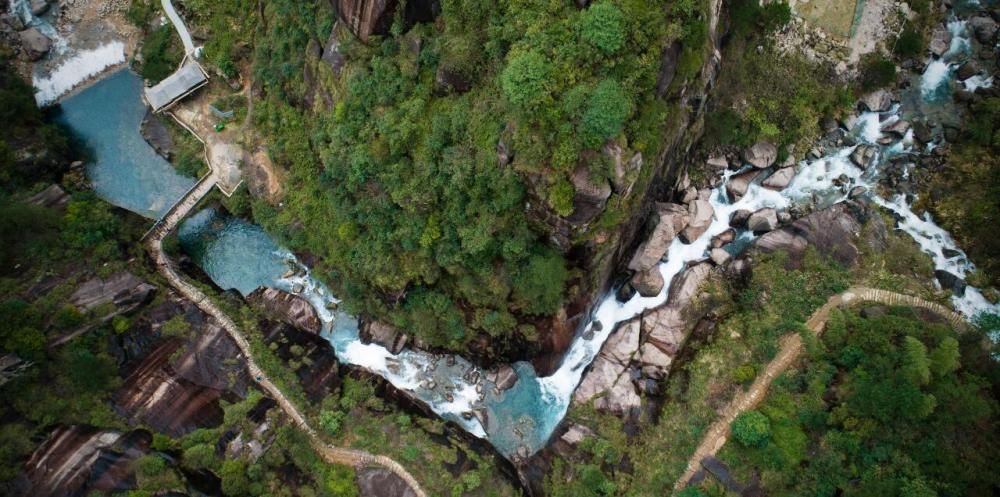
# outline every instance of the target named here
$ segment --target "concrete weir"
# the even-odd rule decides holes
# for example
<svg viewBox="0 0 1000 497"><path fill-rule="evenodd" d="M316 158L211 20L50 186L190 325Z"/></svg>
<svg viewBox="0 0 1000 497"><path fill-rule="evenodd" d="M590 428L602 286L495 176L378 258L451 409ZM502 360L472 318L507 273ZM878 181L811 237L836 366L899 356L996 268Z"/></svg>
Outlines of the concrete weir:
<svg viewBox="0 0 1000 497"><path fill-rule="evenodd" d="M182 64L178 70L157 84L144 90L144 98L154 112L161 112L169 108L185 97L204 85L208 83L208 75L196 61L191 60Z"/></svg>

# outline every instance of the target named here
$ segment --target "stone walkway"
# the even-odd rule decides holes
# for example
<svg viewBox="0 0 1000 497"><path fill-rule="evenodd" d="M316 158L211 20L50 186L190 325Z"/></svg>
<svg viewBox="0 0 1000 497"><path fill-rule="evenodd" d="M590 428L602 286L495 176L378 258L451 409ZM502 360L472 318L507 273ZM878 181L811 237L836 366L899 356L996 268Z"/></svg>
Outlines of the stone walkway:
<svg viewBox="0 0 1000 497"><path fill-rule="evenodd" d="M328 462L356 467L381 466L391 471L406 482L418 497L427 497L417 480L395 461L387 457L368 453L363 451L332 446L322 441L319 436L295 406L259 367L253 358L250 345L236 324L199 289L185 280L162 248L162 241L214 186L216 182L214 173L210 173L201 179L144 237L147 248L153 256L158 270L176 290L216 320L236 343L245 359L251 376L269 396L273 398L292 421L307 434L314 449Z"/></svg>
<svg viewBox="0 0 1000 497"><path fill-rule="evenodd" d="M739 414L754 408L763 400L769 387L776 377L798 360L803 347L803 342L799 333L784 335L780 341L780 349L778 353L755 380L748 390L738 392L722 412L718 420L710 426L701 442L689 460L686 470L675 484L675 490L682 489L698 470L704 457L714 457L725 444L730 433L730 425ZM806 327L818 336L823 332L832 309L849 304L863 302L873 302L887 305L917 307L926 309L942 316L957 330L966 330L968 325L962 316L941 305L911 296L884 290L862 287L853 287L842 293L830 297L827 302L813 313L806 323Z"/></svg>

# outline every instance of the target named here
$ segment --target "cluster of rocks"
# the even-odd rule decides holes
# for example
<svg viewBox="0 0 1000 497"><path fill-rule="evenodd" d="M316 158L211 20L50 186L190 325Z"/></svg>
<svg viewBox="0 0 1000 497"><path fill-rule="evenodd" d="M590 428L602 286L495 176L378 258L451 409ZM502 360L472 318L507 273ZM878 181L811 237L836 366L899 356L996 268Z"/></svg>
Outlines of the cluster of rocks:
<svg viewBox="0 0 1000 497"><path fill-rule="evenodd" d="M800 17L793 16L788 25L774 36L775 46L780 53L800 53L810 60L819 62L834 68L839 76L847 73L849 69L848 61L852 52L844 40L831 36L821 29L810 25Z"/></svg>
<svg viewBox="0 0 1000 497"><path fill-rule="evenodd" d="M699 263L678 274L672 282L667 304L620 324L607 340L574 394L574 402L592 402L596 409L624 415L634 415L641 406L641 395L659 395L659 382L668 375L673 361L698 323L709 312L708 296L699 289L712 273L712 266L708 263Z"/></svg>
<svg viewBox="0 0 1000 497"><path fill-rule="evenodd" d="M305 299L296 295L272 288L260 287L246 297L249 302L262 308L271 316L296 328L316 334L321 331L322 323L314 307Z"/></svg>

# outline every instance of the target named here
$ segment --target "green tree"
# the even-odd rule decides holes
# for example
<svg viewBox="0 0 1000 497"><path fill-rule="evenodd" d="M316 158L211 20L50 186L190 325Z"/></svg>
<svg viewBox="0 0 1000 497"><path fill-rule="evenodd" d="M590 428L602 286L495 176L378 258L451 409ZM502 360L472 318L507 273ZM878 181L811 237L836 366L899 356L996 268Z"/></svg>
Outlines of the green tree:
<svg viewBox="0 0 1000 497"><path fill-rule="evenodd" d="M930 369L931 363L929 359L926 346L918 339L911 336L904 337L903 348L903 372L908 380L917 385L924 385L928 384L931 378L931 373Z"/></svg>
<svg viewBox="0 0 1000 497"><path fill-rule="evenodd" d="M751 410L742 413L735 418L731 426L732 433L739 442L748 447L762 447L768 444L771 434L770 420L761 412L755 410Z"/></svg>
<svg viewBox="0 0 1000 497"><path fill-rule="evenodd" d="M631 105L621 86L615 79L605 79L596 86L588 99L581 121L583 144L588 147L595 148L600 146L608 139L620 133L627 118L631 113Z"/></svg>
<svg viewBox="0 0 1000 497"><path fill-rule="evenodd" d="M552 250L538 254L532 255L524 268L516 274L513 284L514 294L516 299L526 312L533 314L546 314L554 312L561 303L564 284L568 275L563 258Z"/></svg>
<svg viewBox="0 0 1000 497"><path fill-rule="evenodd" d="M625 44L625 17L621 10L616 6L606 1L601 1L593 4L581 15L581 35L584 40L608 55L612 55L618 52Z"/></svg>
<svg viewBox="0 0 1000 497"><path fill-rule="evenodd" d="M25 360L38 361L45 357L46 343L45 335L36 329L28 327L24 327L14 332L3 341L3 348L14 353Z"/></svg>
<svg viewBox="0 0 1000 497"><path fill-rule="evenodd" d="M512 57L501 75L501 85L505 96L510 103L523 110L530 109L543 103L548 95L548 81L551 69L548 63L539 52L533 50L519 53Z"/></svg>
<svg viewBox="0 0 1000 497"><path fill-rule="evenodd" d="M943 377L957 370L960 365L960 353L958 341L953 337L945 337L930 354L930 368L934 375L938 377Z"/></svg>

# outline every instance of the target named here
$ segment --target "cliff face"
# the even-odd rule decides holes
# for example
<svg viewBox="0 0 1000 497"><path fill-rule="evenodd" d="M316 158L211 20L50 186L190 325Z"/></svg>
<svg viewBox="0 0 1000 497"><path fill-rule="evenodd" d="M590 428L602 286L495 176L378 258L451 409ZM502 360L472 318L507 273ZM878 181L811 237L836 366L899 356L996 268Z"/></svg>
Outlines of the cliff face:
<svg viewBox="0 0 1000 497"><path fill-rule="evenodd" d="M386 34L389 30L400 2L396 0L331 0L340 20L346 24L354 35L363 42L367 42L371 36ZM415 23L432 21L440 11L440 5L438 0L410 0L405 3L404 20L408 26Z"/></svg>
<svg viewBox="0 0 1000 497"><path fill-rule="evenodd" d="M721 20L722 0L712 0L709 7L708 40L704 61L697 75L678 89L671 90L681 47L677 42L663 49L657 88L658 95L667 98L671 109L671 120L663 129L663 148L655 158L628 152L612 140L601 151L602 157L592 157L588 160L608 160L613 166L614 174L610 181L592 182L585 178L574 178L574 213L564 218L552 212L545 201L537 197L532 199L530 215L548 228L552 242L563 249L571 260L578 261L586 278L573 289L563 311L554 317L542 347L542 354L533 362L543 376L557 365L590 308L614 282L612 276L627 263L645 225L644 221L654 209L656 202L668 200L678 184L686 180L687 154L701 136L708 93L714 84L721 61L720 42L724 27ZM574 246L571 241L587 231L592 223L612 201L636 206L623 214L627 216L617 231L598 232L587 241Z"/></svg>

